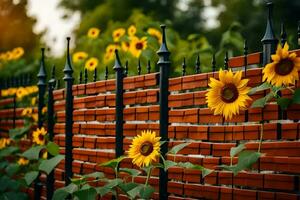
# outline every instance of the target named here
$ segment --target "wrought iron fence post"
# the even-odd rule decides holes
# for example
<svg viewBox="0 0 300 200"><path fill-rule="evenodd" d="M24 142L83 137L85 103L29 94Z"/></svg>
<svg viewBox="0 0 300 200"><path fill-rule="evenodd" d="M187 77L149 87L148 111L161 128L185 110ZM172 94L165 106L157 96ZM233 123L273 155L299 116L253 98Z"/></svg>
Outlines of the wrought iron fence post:
<svg viewBox="0 0 300 200"><path fill-rule="evenodd" d="M16 94L14 94L13 99L13 128L16 128Z"/></svg>
<svg viewBox="0 0 300 200"><path fill-rule="evenodd" d="M73 122L73 100L72 87L74 79L73 80L72 74L73 72L71 60L69 47L70 43L70 37L67 37L67 54L65 66L63 71L65 75L63 79L64 79L65 83L65 97L66 101L65 106L65 185L67 186L71 181L72 175L73 177L72 163L73 159L72 154L73 145L72 147L72 138L73 134L72 130Z"/></svg>
<svg viewBox="0 0 300 200"><path fill-rule="evenodd" d="M123 72L123 68L120 61L118 53L118 50L115 50L115 56L116 56L115 60L115 64L113 68L115 70L116 80L116 101L115 99L116 105L115 111L116 121L116 150L115 148L116 157L123 155L123 122L124 124L123 117L123 111L124 107L123 102L123 79L124 75Z"/></svg>
<svg viewBox="0 0 300 200"><path fill-rule="evenodd" d="M277 46L278 41L275 37L272 21L272 14L273 4L272 2L268 2L267 5L268 11L268 15L266 29L264 36L261 41L263 45L262 58L263 58L262 61L263 66L267 65L266 64L271 62L271 55L274 54L275 51Z"/></svg>
<svg viewBox="0 0 300 200"><path fill-rule="evenodd" d="M160 90L159 94L160 116L159 125L160 123L160 133L161 141L167 141L168 141L168 137L169 115L168 99L169 91L169 74L170 62L169 57L170 53L167 47L165 30L166 26L161 24L163 38L162 39L162 43L159 50L158 49L157 53L159 57L158 65L160 69L160 77L159 84ZM160 169L159 174L159 199L164 200L168 199L167 184L168 186L168 173L163 170L165 169ZM168 150L168 143L166 142L161 147L161 153L163 157L166 157L166 154ZM160 163L164 162L163 161L160 157Z"/></svg>
<svg viewBox="0 0 300 200"><path fill-rule="evenodd" d="M43 115L42 110L45 104L44 101L45 92L46 88L46 79L45 60L45 49L43 48L41 48L41 55L40 68L37 76L38 80L38 84L37 82L38 88L38 128L41 128L43 125ZM35 181L34 186L34 198L35 200L39 200L41 196L42 182L41 184L40 178L39 180L40 174Z"/></svg>
<svg viewBox="0 0 300 200"><path fill-rule="evenodd" d="M47 115L48 113L47 121L48 129L49 141L53 141L54 131L54 108L53 91L55 88L56 81L55 78L55 66L53 66L52 70L52 74L51 78L48 82L48 100ZM50 200L51 200L53 195L54 189L54 171L52 171L47 177L47 199ZM49 153L48 156L50 158L52 157Z"/></svg>

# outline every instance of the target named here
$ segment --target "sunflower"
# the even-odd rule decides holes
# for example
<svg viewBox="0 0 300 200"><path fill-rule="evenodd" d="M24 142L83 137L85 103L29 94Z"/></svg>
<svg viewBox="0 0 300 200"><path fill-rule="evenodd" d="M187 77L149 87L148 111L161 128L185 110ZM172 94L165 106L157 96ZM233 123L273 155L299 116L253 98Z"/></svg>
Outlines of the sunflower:
<svg viewBox="0 0 300 200"><path fill-rule="evenodd" d="M9 61L13 59L14 57L13 58L13 53L11 51L7 51L4 56L4 60L7 61Z"/></svg>
<svg viewBox="0 0 300 200"><path fill-rule="evenodd" d="M16 162L20 165L27 165L29 162L29 160L25 158L21 157L22 158L18 158L20 159Z"/></svg>
<svg viewBox="0 0 300 200"><path fill-rule="evenodd" d="M93 39L98 37L99 33L100 33L100 29L93 27L94 28L90 28L88 31L87 35L89 38L93 38Z"/></svg>
<svg viewBox="0 0 300 200"><path fill-rule="evenodd" d="M128 154L129 158L132 158L132 163L140 167L148 166L150 164L154 161L156 161L160 154L160 137L156 137L156 133L149 130L146 131L142 131L142 134L137 136L133 138Z"/></svg>
<svg viewBox="0 0 300 200"><path fill-rule="evenodd" d="M114 30L112 35L114 42L118 42L119 40L125 33L126 32L124 28L117 28L119 29Z"/></svg>
<svg viewBox="0 0 300 200"><path fill-rule="evenodd" d="M86 52L80 51L81 52L77 52L73 54L73 61L74 63L78 63L78 62L82 61L88 57L88 54Z"/></svg>
<svg viewBox="0 0 300 200"><path fill-rule="evenodd" d="M38 145L44 145L46 140L45 136L47 133L45 129L44 128L43 126L41 129L37 128L33 133L33 142L37 144Z"/></svg>
<svg viewBox="0 0 300 200"><path fill-rule="evenodd" d="M43 159L47 159L48 157L48 152L46 151L42 153L42 157Z"/></svg>
<svg viewBox="0 0 300 200"><path fill-rule="evenodd" d="M130 43L126 41L125 41L121 43L122 50L125 52L127 52L128 51L130 47Z"/></svg>
<svg viewBox="0 0 300 200"><path fill-rule="evenodd" d="M139 57L141 54L143 50L147 48L147 37L143 37L140 39L136 37L133 37L130 44L130 51L135 57Z"/></svg>
<svg viewBox="0 0 300 200"><path fill-rule="evenodd" d="M43 107L42 110L42 114L48 113L47 112L47 107Z"/></svg>
<svg viewBox="0 0 300 200"><path fill-rule="evenodd" d="M149 28L147 31L148 34L154 37L158 40L161 45L162 42L162 35L160 31L156 29L153 28Z"/></svg>
<svg viewBox="0 0 300 200"><path fill-rule="evenodd" d="M34 106L35 106L37 101L37 97L33 97L31 100L31 105Z"/></svg>
<svg viewBox="0 0 300 200"><path fill-rule="evenodd" d="M90 71L94 71L98 64L98 59L94 57L91 57L91 58L87 60L85 64L85 68Z"/></svg>
<svg viewBox="0 0 300 200"><path fill-rule="evenodd" d="M21 47L16 47L18 48L14 48L12 51L12 58L14 59L18 59L24 55L24 49Z"/></svg>
<svg viewBox="0 0 300 200"><path fill-rule="evenodd" d="M28 95L28 91L23 87L19 87L16 92L16 95L18 99L22 99L24 96Z"/></svg>
<svg viewBox="0 0 300 200"><path fill-rule="evenodd" d="M30 117L33 111L33 109L31 108L24 108L22 111L21 116L27 116L28 117L29 115Z"/></svg>
<svg viewBox="0 0 300 200"><path fill-rule="evenodd" d="M10 88L8 89L7 90L8 96L12 96L16 94L17 90L17 88Z"/></svg>
<svg viewBox="0 0 300 200"><path fill-rule="evenodd" d="M119 46L114 44L111 44L106 47L106 52L104 56L104 63L108 63L109 61L113 60L114 56L115 49L119 49L120 48Z"/></svg>
<svg viewBox="0 0 300 200"><path fill-rule="evenodd" d="M34 122L38 122L38 115L39 114L35 113L31 115L31 119L32 118Z"/></svg>
<svg viewBox="0 0 300 200"><path fill-rule="evenodd" d="M9 94L8 89L4 90L1 90L1 96L4 97L9 96Z"/></svg>
<svg viewBox="0 0 300 200"><path fill-rule="evenodd" d="M286 42L284 46L283 49L279 43L276 52L277 53L271 56L271 57L273 61L272 63L267 64L263 70L263 81L266 81L278 87L283 85L287 86L290 84L295 84L295 80L299 80L298 72L300 69L300 57L297 57L296 53L289 53L288 51L289 47L287 43Z"/></svg>
<svg viewBox="0 0 300 200"><path fill-rule="evenodd" d="M225 119L231 119L233 115L239 114L239 110L245 110L248 105L248 101L252 99L248 95L249 90L250 92L250 87L247 87L248 79L242 79L242 71L239 71L234 74L231 70L227 71L223 71L220 68L219 75L219 80L213 79L215 78L210 78L209 88L206 94L206 101L210 110L214 110L214 114L222 114Z"/></svg>
<svg viewBox="0 0 300 200"><path fill-rule="evenodd" d="M9 145L10 145L11 141L9 138L1 138L0 141L0 149L2 149Z"/></svg>
<svg viewBox="0 0 300 200"><path fill-rule="evenodd" d="M130 36L130 37L135 35L137 30L136 31L136 27L133 25L131 25L128 29L127 31L129 36Z"/></svg>

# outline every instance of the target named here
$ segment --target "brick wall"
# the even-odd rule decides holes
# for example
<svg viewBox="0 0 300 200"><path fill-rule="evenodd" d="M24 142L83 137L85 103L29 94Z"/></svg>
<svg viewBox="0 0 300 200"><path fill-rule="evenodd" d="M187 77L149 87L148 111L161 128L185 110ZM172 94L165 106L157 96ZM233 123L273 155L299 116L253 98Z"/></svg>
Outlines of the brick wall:
<svg viewBox="0 0 300 200"><path fill-rule="evenodd" d="M234 177L232 173L218 170L204 178L199 171L174 167L169 170L169 176L168 191L170 195L169 199L177 200L182 199L299 199L300 149L299 133L300 127L300 105L294 105L286 111L287 120L278 121L278 106L272 102L268 103L264 108L252 108L229 121L224 122L221 116L216 116L206 107L205 96L209 78L218 76L218 71L180 77L170 78L169 94L169 129L170 147L183 142L191 142L191 144L182 150L176 157L176 161L189 161L214 170L218 165L230 163L230 148L236 146L241 142L247 142L246 147L250 150L257 150L262 127L264 132L261 150L264 154L254 166L252 170L242 172ZM115 79L105 80L73 86L74 102L73 149L73 170L75 174L82 174L97 171L104 171L110 178L114 172L108 169L100 167L96 164L115 158ZM124 78L124 151L128 150L132 137L146 129L150 129L159 133L159 118L158 89L159 72L150 74ZM61 153L64 153L65 139L64 127L65 115L64 89L54 90L56 121L54 131L55 135L54 140L61 146ZM253 87L261 84L262 77L261 62L261 53L247 55L248 64L253 66L243 76L250 79L249 85ZM62 162L55 170L55 186L60 187L64 185L64 163ZM9 130L11 121L1 119L10 116L11 108L0 110L1 126ZM229 60L229 68L243 67L245 57L236 57ZM158 189L158 171L154 171L150 183ZM122 166L127 167L134 167L130 160L125 160ZM264 93L262 92L251 96L254 100L263 97ZM138 176L135 181L140 182L145 181L145 176ZM292 94L288 91L283 91L283 95L288 97ZM263 125L259 124L262 120L266 121ZM1 100L0 104L9 100ZM21 126L21 120L16 123ZM170 154L169 159L175 159ZM236 157L233 162L238 162ZM153 198L158 198L156 193ZM299 81L296 87L300 87ZM17 113L22 112L18 108ZM299 55L299 51L295 51Z"/></svg>

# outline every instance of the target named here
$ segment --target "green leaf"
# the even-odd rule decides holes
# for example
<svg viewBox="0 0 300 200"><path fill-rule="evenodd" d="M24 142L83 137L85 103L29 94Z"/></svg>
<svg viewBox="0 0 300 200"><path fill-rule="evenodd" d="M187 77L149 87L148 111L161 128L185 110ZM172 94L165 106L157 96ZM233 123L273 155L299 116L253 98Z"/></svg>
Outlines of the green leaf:
<svg viewBox="0 0 300 200"><path fill-rule="evenodd" d="M269 93L264 97L256 100L252 103L251 108L263 108L268 101L274 96L272 93Z"/></svg>
<svg viewBox="0 0 300 200"><path fill-rule="evenodd" d="M27 200L28 198L28 194L23 192L17 191L11 192L13 191L8 191L10 192L7 192L0 194L0 200Z"/></svg>
<svg viewBox="0 0 300 200"><path fill-rule="evenodd" d="M86 189L81 189L75 192L74 191L74 196L75 196L80 200L95 200L97 195L97 193L95 189L96 188L91 187Z"/></svg>
<svg viewBox="0 0 300 200"><path fill-rule="evenodd" d="M69 195L74 193L74 192L78 190L78 186L72 183L67 186L56 190L53 195L52 200L62 200L66 199Z"/></svg>
<svg viewBox="0 0 300 200"><path fill-rule="evenodd" d="M49 141L46 147L47 151L52 155L55 156L59 154L59 146L55 143L50 141L50 143Z"/></svg>
<svg viewBox="0 0 300 200"><path fill-rule="evenodd" d="M177 165L177 163L169 160L165 160L164 163L164 169L166 172L169 168Z"/></svg>
<svg viewBox="0 0 300 200"><path fill-rule="evenodd" d="M124 172L129 174L134 177L138 176L140 173L141 175L141 171L134 169L124 168L120 168L119 170L120 172Z"/></svg>
<svg viewBox="0 0 300 200"><path fill-rule="evenodd" d="M252 165L257 162L257 161L261 155L260 153L253 151L244 151L240 153L238 159L238 163L237 163L235 168L233 168L233 171L234 175L237 175L240 171L251 168Z"/></svg>
<svg viewBox="0 0 300 200"><path fill-rule="evenodd" d="M245 145L244 144L240 144L236 147L232 147L230 150L230 156L231 158L235 156L241 152L241 151L245 149Z"/></svg>
<svg viewBox="0 0 300 200"><path fill-rule="evenodd" d="M0 158L8 156L13 154L19 150L19 148L18 147L10 146L6 148L5 148L0 151Z"/></svg>
<svg viewBox="0 0 300 200"><path fill-rule="evenodd" d="M114 169L118 166L120 162L126 158L128 157L124 156L120 156L119 158L113 159L107 162L103 163L100 164L100 166L113 168Z"/></svg>
<svg viewBox="0 0 300 200"><path fill-rule="evenodd" d="M1 188L0 186L0 191L2 191L2 192L6 190L15 191L19 191L21 185L19 181L15 180L14 179L9 177L5 175L1 177L0 178L0 182Z"/></svg>
<svg viewBox="0 0 300 200"><path fill-rule="evenodd" d="M34 180L38 177L39 173L38 171L29 171L31 172L27 172L24 177L25 180L27 185L29 186Z"/></svg>
<svg viewBox="0 0 300 200"><path fill-rule="evenodd" d="M82 176L85 178L95 178L96 179L105 178L105 174L102 172L95 172L88 174Z"/></svg>
<svg viewBox="0 0 300 200"><path fill-rule="evenodd" d="M65 187L65 190L70 194L71 194L78 190L78 186L74 184L70 183L69 185Z"/></svg>
<svg viewBox="0 0 300 200"><path fill-rule="evenodd" d="M23 135L29 131L30 127L31 126L24 126L26 127L11 129L9 131L9 137L14 140L18 139L22 137L23 137Z"/></svg>
<svg viewBox="0 0 300 200"><path fill-rule="evenodd" d="M139 184L132 182L128 182L130 183L123 183L119 184L119 188L124 192L126 193L131 190L138 186Z"/></svg>
<svg viewBox="0 0 300 200"><path fill-rule="evenodd" d="M202 176L203 178L213 172L215 170L208 169L202 166L190 163L191 162L180 162L176 164L178 165L177 166L183 167L185 168L198 170L202 172Z"/></svg>
<svg viewBox="0 0 300 200"><path fill-rule="evenodd" d="M179 144L173 147L168 153L171 154L176 154L185 147L191 144L192 143L181 143L183 144Z"/></svg>
<svg viewBox="0 0 300 200"><path fill-rule="evenodd" d="M140 192L140 197L143 199L150 199L151 195L153 194L155 190L152 186L148 185L146 186L144 186L141 188L139 194Z"/></svg>
<svg viewBox="0 0 300 200"><path fill-rule="evenodd" d="M110 192L114 193L114 192L113 188L121 184L123 184L123 180L118 178L111 180L104 186L102 187L95 188L97 192L97 194L100 194L102 198L105 194L106 194Z"/></svg>
<svg viewBox="0 0 300 200"><path fill-rule="evenodd" d="M281 108L282 110L286 110L291 104L292 103L292 99L281 97L277 99L277 103Z"/></svg>
<svg viewBox="0 0 300 200"><path fill-rule="evenodd" d="M55 191L53 195L52 200L63 200L67 198L69 194L64 188L62 188L55 190Z"/></svg>
<svg viewBox="0 0 300 200"><path fill-rule="evenodd" d="M102 197L110 192L114 191L112 189L112 188L105 186L101 187L99 187L95 188L97 193L98 194Z"/></svg>
<svg viewBox="0 0 300 200"><path fill-rule="evenodd" d="M0 170L2 170L2 169L6 168L6 167L9 163L9 162L5 160L1 162L0 163Z"/></svg>
<svg viewBox="0 0 300 200"><path fill-rule="evenodd" d="M269 83L265 82L260 85L256 87L252 88L251 89L248 94L251 95L256 93L262 91L269 89L272 87Z"/></svg>
<svg viewBox="0 0 300 200"><path fill-rule="evenodd" d="M39 166L39 170L43 171L47 173L49 176L49 174L62 159L64 159L64 155L58 155L48 160L43 160Z"/></svg>
<svg viewBox="0 0 300 200"><path fill-rule="evenodd" d="M139 195L141 188L145 187L144 186L140 184L138 185L127 192L127 194L132 198L130 199L134 199Z"/></svg>
<svg viewBox="0 0 300 200"><path fill-rule="evenodd" d="M5 170L8 175L8 176L12 176L18 172L20 168L20 166L16 163L12 163L8 165L5 169Z"/></svg>
<svg viewBox="0 0 300 200"><path fill-rule="evenodd" d="M300 88L297 88L294 93L293 98L293 103L298 104L300 104Z"/></svg>
<svg viewBox="0 0 300 200"><path fill-rule="evenodd" d="M236 167L236 165L231 165L233 166L227 165L219 165L218 167L225 170L230 171L234 171Z"/></svg>
<svg viewBox="0 0 300 200"><path fill-rule="evenodd" d="M83 177L79 177L81 178L71 178L71 182L79 186L83 184L86 184L86 179Z"/></svg>
<svg viewBox="0 0 300 200"><path fill-rule="evenodd" d="M240 172L241 170L251 168L252 165L256 162L257 162L257 161L261 155L261 153L254 151L243 151L239 154L238 159L237 168L238 168Z"/></svg>
<svg viewBox="0 0 300 200"><path fill-rule="evenodd" d="M109 181L106 185L107 187L112 188L116 187L117 186L122 183L123 183L123 180L118 178L114 179L113 179Z"/></svg>
<svg viewBox="0 0 300 200"><path fill-rule="evenodd" d="M46 147L44 146L35 146L33 147L32 147L21 154L21 156L26 158L30 160L37 160L39 159L40 151Z"/></svg>
<svg viewBox="0 0 300 200"><path fill-rule="evenodd" d="M166 141L160 141L160 146L164 145L164 144L168 142Z"/></svg>

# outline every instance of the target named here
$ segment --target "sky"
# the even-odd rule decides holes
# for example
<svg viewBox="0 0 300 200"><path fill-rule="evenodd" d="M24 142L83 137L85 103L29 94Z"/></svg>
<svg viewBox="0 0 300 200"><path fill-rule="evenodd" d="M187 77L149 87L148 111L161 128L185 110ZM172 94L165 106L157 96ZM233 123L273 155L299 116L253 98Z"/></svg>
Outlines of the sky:
<svg viewBox="0 0 300 200"><path fill-rule="evenodd" d="M72 36L72 30L78 25L80 18L80 13L75 13L68 19L62 19L63 13L64 15L64 10L57 7L60 0L28 0L28 15L33 16L38 20L33 30L37 33L47 30L46 34L44 36L43 41L49 46L51 50L51 54L59 56L63 54L65 50L66 42L65 38L68 36Z"/></svg>
<svg viewBox="0 0 300 200"><path fill-rule="evenodd" d="M80 22L80 14L75 12L73 14L70 18L66 19L61 19L64 14L64 10L62 8L58 8L58 4L60 0L28 0L28 15L33 16L38 20L33 30L38 33L48 30L42 39L45 43L50 47L51 51L50 53L55 56L62 56L65 50L66 42L65 38L68 36L72 36L72 32ZM221 9L215 9L210 6L211 0L204 0L206 8L202 14L207 19L206 24L208 28L213 28L219 24L216 18ZM180 4L179 6L183 9L185 9L185 5L189 0L181 0ZM71 44L72 46L72 39Z"/></svg>

